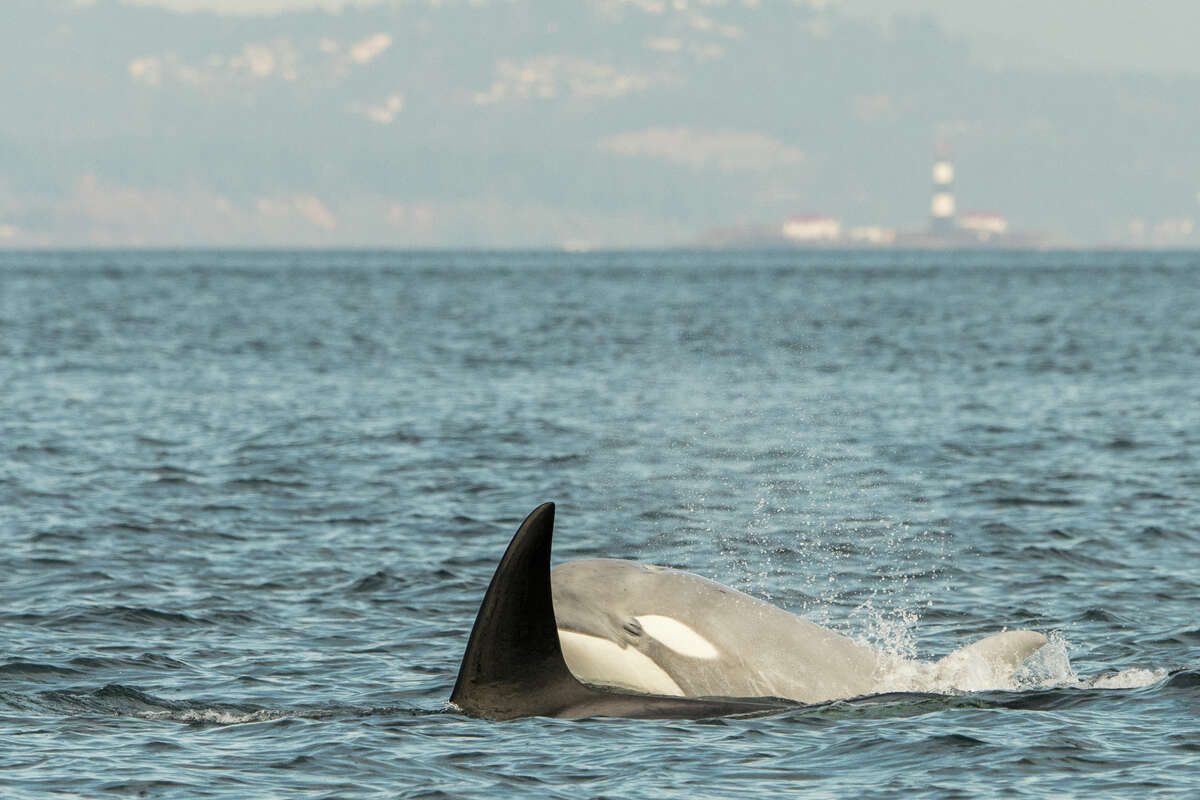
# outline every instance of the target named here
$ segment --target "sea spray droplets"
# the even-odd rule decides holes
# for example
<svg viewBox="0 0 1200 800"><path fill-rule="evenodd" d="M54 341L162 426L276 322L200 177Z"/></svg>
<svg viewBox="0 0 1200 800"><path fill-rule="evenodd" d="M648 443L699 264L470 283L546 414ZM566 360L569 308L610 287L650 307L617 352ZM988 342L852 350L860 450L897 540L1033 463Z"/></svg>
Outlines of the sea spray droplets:
<svg viewBox="0 0 1200 800"><path fill-rule="evenodd" d="M913 611L892 609L888 610L876 608L871 599L855 609L853 617L858 634L859 641L896 658L917 659L917 626L920 617Z"/></svg>
<svg viewBox="0 0 1200 800"><path fill-rule="evenodd" d="M766 487L760 487L751 516L745 527L746 541L757 550L757 568L748 562L742 567L748 578L749 585L758 595L771 600L770 582L774 575L776 562L774 556L777 537L771 521L773 514L786 512L786 507L769 505Z"/></svg>

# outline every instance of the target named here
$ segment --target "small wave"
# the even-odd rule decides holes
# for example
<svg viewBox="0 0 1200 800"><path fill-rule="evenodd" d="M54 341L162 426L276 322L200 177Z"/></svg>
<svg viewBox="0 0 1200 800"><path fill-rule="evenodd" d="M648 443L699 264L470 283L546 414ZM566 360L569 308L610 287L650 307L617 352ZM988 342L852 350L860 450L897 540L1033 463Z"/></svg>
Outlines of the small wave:
<svg viewBox="0 0 1200 800"><path fill-rule="evenodd" d="M1164 685L1173 688L1193 689L1200 686L1200 670L1196 669L1190 669L1188 670L1181 670L1172 674Z"/></svg>
<svg viewBox="0 0 1200 800"><path fill-rule="evenodd" d="M1074 619L1079 622L1101 622L1110 624L1122 624L1128 627L1134 627L1133 621L1123 618L1119 615L1106 609L1098 607L1090 607L1076 615Z"/></svg>
<svg viewBox="0 0 1200 800"><path fill-rule="evenodd" d="M367 593L395 588L404 584L404 580L384 570L380 570L363 577L354 582L347 590L352 593Z"/></svg>
<svg viewBox="0 0 1200 800"><path fill-rule="evenodd" d="M225 482L223 487L235 492L237 491L258 492L283 494L308 488L308 484L303 481L280 481L264 477L239 477Z"/></svg>
<svg viewBox="0 0 1200 800"><path fill-rule="evenodd" d="M1186 542L1192 538L1190 534L1182 531L1155 526L1147 526L1135 534L1135 538L1145 542L1161 542L1182 541Z"/></svg>
<svg viewBox="0 0 1200 800"><path fill-rule="evenodd" d="M95 623L109 624L116 623L142 627L169 625L211 625L211 621L178 612L171 612L145 607L114 606L89 609L60 617L55 620L54 624L64 626Z"/></svg>
<svg viewBox="0 0 1200 800"><path fill-rule="evenodd" d="M252 624L257 621L255 616L250 612L237 609L219 609L211 611L205 619L210 622L218 624L232 624L240 626L244 626Z"/></svg>
<svg viewBox="0 0 1200 800"><path fill-rule="evenodd" d="M159 486L200 486L201 484L184 476L172 475L162 475L150 481L146 481L143 485L148 487Z"/></svg>
<svg viewBox="0 0 1200 800"><path fill-rule="evenodd" d="M371 437L376 441L390 442L406 444L418 445L423 442L423 436L409 430L402 429Z"/></svg>
<svg viewBox="0 0 1200 800"><path fill-rule="evenodd" d="M82 674L77 670L55 665L21 661L11 661L0 666L0 676L10 677L23 676L70 676Z"/></svg>
<svg viewBox="0 0 1200 800"><path fill-rule="evenodd" d="M1200 628L1186 626L1162 632L1157 632L1141 640L1141 644L1158 645L1167 645L1178 644L1188 646L1193 646L1200 641Z"/></svg>
<svg viewBox="0 0 1200 800"><path fill-rule="evenodd" d="M159 464L146 470L162 477L204 478L204 474L200 472L171 464Z"/></svg>
<svg viewBox="0 0 1200 800"><path fill-rule="evenodd" d="M183 442L163 439L150 436L143 434L135 436L135 442L139 445L151 447L159 447L163 448L181 446Z"/></svg>
<svg viewBox="0 0 1200 800"><path fill-rule="evenodd" d="M153 530L151 527L130 522L120 522L103 526L103 530L110 532L123 533L125 532L138 534L151 532Z"/></svg>
<svg viewBox="0 0 1200 800"><path fill-rule="evenodd" d="M346 527L355 526L367 526L379 524L384 521L382 518L357 516L350 516L348 517L332 517L324 520L325 523L332 526L342 526Z"/></svg>
<svg viewBox="0 0 1200 800"><path fill-rule="evenodd" d="M192 724L236 724L248 721L259 721L289 716L287 712L270 710L257 706L166 700L132 686L117 684L108 684L89 693L69 690L52 690L39 693L38 698L45 707L63 713L105 713L120 716L134 716L150 720L169 720Z"/></svg>
<svg viewBox="0 0 1200 800"><path fill-rule="evenodd" d="M134 628L226 626L233 625L242 626L256 622L256 617L248 611L234 608L218 608L205 615L195 615L174 611L167 611L148 607L109 606L105 607L72 608L45 615L22 615L17 621L27 624L58 628L102 626L106 627L125 626Z"/></svg>
<svg viewBox="0 0 1200 800"><path fill-rule="evenodd" d="M983 525L981 529L991 539L999 538L1014 539L1018 540L1027 537L1026 532L1019 529L1006 523L1000 522L992 522Z"/></svg>
<svg viewBox="0 0 1200 800"><path fill-rule="evenodd" d="M69 663L74 667L86 670L114 668L126 668L131 667L138 668L151 667L161 669L189 669L191 665L165 655L153 653L145 653L135 657L111 657L81 656L71 659Z"/></svg>
<svg viewBox="0 0 1200 800"><path fill-rule="evenodd" d="M423 716L434 712L409 707L391 706L368 707L336 706L282 709L246 703L225 703L206 700L168 700L133 686L118 684L107 684L91 691L69 690L49 690L30 695L0 693L0 700L10 706L24 710L38 709L66 715L89 714L106 714L123 717L133 717L156 722L166 721L196 726L227 726L295 719L318 720L402 715Z"/></svg>
<svg viewBox="0 0 1200 800"><path fill-rule="evenodd" d="M1002 507L1036 506L1055 507L1071 507L1081 505L1081 502L1070 498L1040 498L1025 496L1013 495L992 498L992 502L996 505Z"/></svg>
<svg viewBox="0 0 1200 800"><path fill-rule="evenodd" d="M285 481L266 478L239 478L225 481L225 487L231 489L264 490L302 489L309 487L308 483L296 481Z"/></svg>
<svg viewBox="0 0 1200 800"><path fill-rule="evenodd" d="M84 541L85 537L83 533L76 531L43 531L35 534L31 537L30 541L34 543L52 543L58 541L73 543Z"/></svg>
<svg viewBox="0 0 1200 800"><path fill-rule="evenodd" d="M194 790L198 788L191 784L165 780L151 780L147 781L127 781L107 784L101 787L106 792L117 794L126 794L139 797L143 797L176 790Z"/></svg>
<svg viewBox="0 0 1200 800"><path fill-rule="evenodd" d="M1070 548L1051 546L1047 547L1032 545L1022 548L1021 553L1028 558L1049 561L1059 561L1080 566L1110 568L1118 568L1123 565L1116 561L1091 555L1087 551L1087 547L1092 543L1084 542Z"/></svg>
<svg viewBox="0 0 1200 800"><path fill-rule="evenodd" d="M974 737L959 733L931 736L927 741L931 745L945 747L959 748L968 747L986 746L990 743Z"/></svg>

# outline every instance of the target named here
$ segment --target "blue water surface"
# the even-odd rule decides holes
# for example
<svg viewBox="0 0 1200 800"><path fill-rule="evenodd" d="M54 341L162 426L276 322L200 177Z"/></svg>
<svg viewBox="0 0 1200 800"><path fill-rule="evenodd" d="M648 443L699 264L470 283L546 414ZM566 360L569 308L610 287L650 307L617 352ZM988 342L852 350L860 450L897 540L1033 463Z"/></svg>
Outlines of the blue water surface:
<svg viewBox="0 0 1200 800"><path fill-rule="evenodd" d="M960 252L603 253L185 252L0 253L0 789L4 798L57 796L244 797L901 797L1194 796L1200 785L1200 261L1197 253ZM503 724L466 718L446 705L475 612L497 561L521 517L544 500L557 502L556 559L612 555L671 565L710 576L896 653L931 659L1001 628L1030 627L1052 635L1047 657L1021 685L974 692L903 691L748 719L666 721L524 719Z"/></svg>

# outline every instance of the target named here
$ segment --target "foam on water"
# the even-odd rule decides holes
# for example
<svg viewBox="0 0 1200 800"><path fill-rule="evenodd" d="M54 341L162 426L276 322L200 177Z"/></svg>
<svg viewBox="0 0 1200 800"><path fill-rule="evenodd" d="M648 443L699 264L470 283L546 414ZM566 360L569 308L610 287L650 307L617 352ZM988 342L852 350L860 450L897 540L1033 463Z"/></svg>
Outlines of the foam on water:
<svg viewBox="0 0 1200 800"><path fill-rule="evenodd" d="M1063 688L1088 689L1124 689L1148 686L1167 677L1170 671L1163 668L1131 668L1092 677L1081 677L1072 666L1069 655L1071 644L1061 632L1053 631L1047 637L1047 643L1015 667L1001 660L985 658L969 651L953 653L938 661L916 661L911 654L915 649L914 622L916 618L916 614L899 617L880 615L879 630L886 632L882 638L872 637L868 643L878 648L882 643L885 656L878 679L880 692L912 692L950 695L997 691L1017 692Z"/></svg>
<svg viewBox="0 0 1200 800"><path fill-rule="evenodd" d="M249 712L241 712L212 708L200 708L196 709L149 711L140 712L136 715L152 721L170 721L195 725L214 725L227 726L278 720L294 716L292 713L262 709Z"/></svg>
<svg viewBox="0 0 1200 800"><path fill-rule="evenodd" d="M1142 668L1129 668L1110 675L1105 675L1094 678L1088 684L1091 688L1104 689L1122 689L1139 688L1151 685L1167 678L1169 674L1168 670L1161 668L1150 669Z"/></svg>

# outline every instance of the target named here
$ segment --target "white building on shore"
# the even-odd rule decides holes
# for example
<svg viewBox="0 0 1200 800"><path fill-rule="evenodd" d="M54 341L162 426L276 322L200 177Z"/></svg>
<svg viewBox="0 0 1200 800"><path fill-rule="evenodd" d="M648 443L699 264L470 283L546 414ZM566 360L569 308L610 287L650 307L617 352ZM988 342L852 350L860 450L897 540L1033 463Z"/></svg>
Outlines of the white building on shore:
<svg viewBox="0 0 1200 800"><path fill-rule="evenodd" d="M1009 230L1008 220L1003 216L995 212L979 211L963 213L959 218L958 223L960 229L974 235L980 241L986 241L994 237L1004 236Z"/></svg>
<svg viewBox="0 0 1200 800"><path fill-rule="evenodd" d="M791 217L784 222L781 229L781 233L784 238L791 241L808 243L821 242L835 242L841 237L841 224L839 219L826 215L802 215Z"/></svg>

